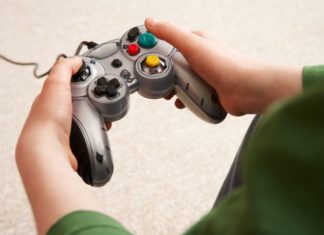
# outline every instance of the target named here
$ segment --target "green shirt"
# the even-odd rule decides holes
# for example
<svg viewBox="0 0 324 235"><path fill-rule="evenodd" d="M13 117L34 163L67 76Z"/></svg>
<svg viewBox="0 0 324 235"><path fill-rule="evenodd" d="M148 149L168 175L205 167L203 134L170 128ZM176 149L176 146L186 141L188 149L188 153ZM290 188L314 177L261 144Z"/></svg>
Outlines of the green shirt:
<svg viewBox="0 0 324 235"><path fill-rule="evenodd" d="M230 235L238 234L243 235L263 234L272 235L303 235L310 234L315 235L324 233L324 66L305 67L303 73L304 92L299 96L274 105L267 111L252 136L250 142L244 151L243 164L244 171L243 179L244 183L184 234L189 235L207 235L211 234ZM54 224L47 235L96 235L103 234L120 235L131 234L125 228L116 221L106 215L91 211L78 211L66 215Z"/></svg>

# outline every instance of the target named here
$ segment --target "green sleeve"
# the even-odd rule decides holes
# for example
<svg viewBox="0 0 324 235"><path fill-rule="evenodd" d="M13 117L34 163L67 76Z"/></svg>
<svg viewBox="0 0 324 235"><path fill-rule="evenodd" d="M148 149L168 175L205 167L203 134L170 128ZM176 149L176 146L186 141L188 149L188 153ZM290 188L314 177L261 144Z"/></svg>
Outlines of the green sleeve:
<svg viewBox="0 0 324 235"><path fill-rule="evenodd" d="M303 85L304 89L307 89L315 85L319 82L324 81L324 65L318 65L314 66L305 66L303 70Z"/></svg>
<svg viewBox="0 0 324 235"><path fill-rule="evenodd" d="M50 229L46 235L108 235L106 234L113 235L127 235L132 234L126 230L122 225L110 217L101 213L93 211L76 211L66 215L57 221Z"/></svg>
<svg viewBox="0 0 324 235"><path fill-rule="evenodd" d="M324 195L324 80L316 82L317 86L313 86L298 97L275 105L266 113L253 134L243 156L243 185L222 201L220 205L205 216L195 225L187 231L186 235L206 235L210 234L243 235L257 234L278 235L292 234L296 235L323 234L324 228L324 205L323 201ZM306 68L307 77L312 73L314 78L319 76L318 67L312 72Z"/></svg>

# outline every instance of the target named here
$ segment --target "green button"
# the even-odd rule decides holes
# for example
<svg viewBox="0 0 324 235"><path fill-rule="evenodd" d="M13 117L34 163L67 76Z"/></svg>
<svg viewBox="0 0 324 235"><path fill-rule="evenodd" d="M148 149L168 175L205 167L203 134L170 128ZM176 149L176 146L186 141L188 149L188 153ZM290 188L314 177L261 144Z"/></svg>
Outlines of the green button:
<svg viewBox="0 0 324 235"><path fill-rule="evenodd" d="M148 48L153 48L157 43L157 38L152 34L148 32L144 32L146 33L141 34L138 39L138 43L140 47L150 49Z"/></svg>

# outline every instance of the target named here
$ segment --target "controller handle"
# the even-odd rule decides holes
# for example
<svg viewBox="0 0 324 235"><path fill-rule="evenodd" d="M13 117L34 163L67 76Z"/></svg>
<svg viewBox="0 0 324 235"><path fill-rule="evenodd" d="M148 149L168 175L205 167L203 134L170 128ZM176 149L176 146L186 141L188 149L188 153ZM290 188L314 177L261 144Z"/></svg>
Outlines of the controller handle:
<svg viewBox="0 0 324 235"><path fill-rule="evenodd" d="M177 96L184 104L188 108L200 118L207 122L214 123L218 123L224 120L227 114L226 112L220 103L216 91L193 71L193 70L189 65L186 60L179 51L175 51L171 56L174 63L175 75L175 91Z"/></svg>
<svg viewBox="0 0 324 235"><path fill-rule="evenodd" d="M108 182L112 175L113 171L113 166L109 144L104 121L102 116L98 112L95 107L91 104L87 98L81 97L72 99L73 111L72 125L70 139L70 147L78 162L78 173L86 183L95 186L101 186Z"/></svg>

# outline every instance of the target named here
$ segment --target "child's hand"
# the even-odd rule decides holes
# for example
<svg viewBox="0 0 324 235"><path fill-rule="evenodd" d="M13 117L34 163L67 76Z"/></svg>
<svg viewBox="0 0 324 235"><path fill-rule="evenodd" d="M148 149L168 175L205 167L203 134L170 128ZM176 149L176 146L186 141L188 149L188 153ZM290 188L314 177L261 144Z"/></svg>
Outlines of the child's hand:
<svg viewBox="0 0 324 235"><path fill-rule="evenodd" d="M69 144L69 140L72 118L72 104L70 83L71 77L81 66L81 59L77 57L62 59L56 62L43 86L42 90L35 100L20 136L17 146L17 158L21 152L25 155L45 155L50 152L62 153L76 171L77 166L77 162L70 149Z"/></svg>
<svg viewBox="0 0 324 235"><path fill-rule="evenodd" d="M40 234L45 234L48 230L58 219L71 212L81 210L105 211L88 187L78 175L75 171L77 168L77 162L70 149L69 140L72 117L72 103L70 83L71 77L81 66L81 58L73 57L74 58L61 59L54 65L45 83L41 92L34 102L18 141L16 148L16 161L32 207L39 235Z"/></svg>
<svg viewBox="0 0 324 235"><path fill-rule="evenodd" d="M280 66L265 64L251 60L241 55L212 37L205 32L187 32L169 23L156 21L149 18L145 22L147 29L158 37L170 43L180 51L198 74L210 84L218 93L221 102L226 111L234 115L242 115L250 113L262 113L270 104L279 99L299 93L302 89L302 68L297 68L286 66ZM179 101L176 105L181 108Z"/></svg>

